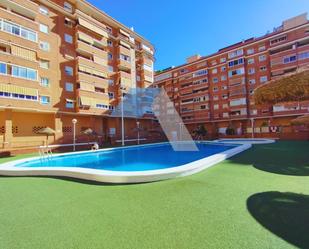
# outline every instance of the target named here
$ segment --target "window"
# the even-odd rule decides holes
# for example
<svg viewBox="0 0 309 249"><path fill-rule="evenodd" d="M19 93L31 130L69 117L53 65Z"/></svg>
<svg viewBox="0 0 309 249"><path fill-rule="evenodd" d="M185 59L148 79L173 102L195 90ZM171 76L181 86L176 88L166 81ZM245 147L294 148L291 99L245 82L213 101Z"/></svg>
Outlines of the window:
<svg viewBox="0 0 309 249"><path fill-rule="evenodd" d="M228 78L224 75L221 76L221 81L224 81Z"/></svg>
<svg viewBox="0 0 309 249"><path fill-rule="evenodd" d="M299 53L298 58L300 60L308 59L309 57L309 52L302 52L304 53Z"/></svg>
<svg viewBox="0 0 309 249"><path fill-rule="evenodd" d="M49 69L50 65L50 62L46 60L40 60L39 63L40 67L45 69Z"/></svg>
<svg viewBox="0 0 309 249"><path fill-rule="evenodd" d="M49 30L48 26L43 24L39 24L39 30L44 33L48 34Z"/></svg>
<svg viewBox="0 0 309 249"><path fill-rule="evenodd" d="M226 62L226 58L222 57L224 58L220 58L220 62L222 63Z"/></svg>
<svg viewBox="0 0 309 249"><path fill-rule="evenodd" d="M7 65L4 63L0 63L0 74L7 74Z"/></svg>
<svg viewBox="0 0 309 249"><path fill-rule="evenodd" d="M112 47L113 46L113 42L110 40L108 40L107 43L109 47Z"/></svg>
<svg viewBox="0 0 309 249"><path fill-rule="evenodd" d="M216 95L212 98L215 100L219 100L219 96Z"/></svg>
<svg viewBox="0 0 309 249"><path fill-rule="evenodd" d="M225 72L226 70L226 66L222 66L221 68L221 72Z"/></svg>
<svg viewBox="0 0 309 249"><path fill-rule="evenodd" d="M108 66L108 71L110 72L114 72L114 67L112 66Z"/></svg>
<svg viewBox="0 0 309 249"><path fill-rule="evenodd" d="M64 2L64 10L65 10L71 13L73 12L73 8L71 4L67 2Z"/></svg>
<svg viewBox="0 0 309 249"><path fill-rule="evenodd" d="M242 68L238 69L229 71L228 76L229 74L229 78L230 77L237 75L241 75L244 74L244 68Z"/></svg>
<svg viewBox="0 0 309 249"><path fill-rule="evenodd" d="M266 55L260 55L259 58L260 63L261 62L266 60Z"/></svg>
<svg viewBox="0 0 309 249"><path fill-rule="evenodd" d="M226 86L222 86L222 90L227 90L229 88Z"/></svg>
<svg viewBox="0 0 309 249"><path fill-rule="evenodd" d="M2 22L0 18L0 30L1 30L5 32L10 33L14 35L19 36L25 39L35 42L37 42L37 34L36 32L24 27L18 25L7 21L6 20L2 20Z"/></svg>
<svg viewBox="0 0 309 249"><path fill-rule="evenodd" d="M73 76L73 68L69 66L65 66L65 71L66 75L71 76Z"/></svg>
<svg viewBox="0 0 309 249"><path fill-rule="evenodd" d="M261 76L260 79L261 84L262 83L267 82L268 79L267 76Z"/></svg>
<svg viewBox="0 0 309 249"><path fill-rule="evenodd" d="M112 92L108 92L109 97L110 99L114 99L114 93Z"/></svg>
<svg viewBox="0 0 309 249"><path fill-rule="evenodd" d="M72 44L73 42L73 37L71 35L67 34L64 35L65 42Z"/></svg>
<svg viewBox="0 0 309 249"><path fill-rule="evenodd" d="M260 71L266 71L267 70L266 66L262 66L261 68L260 66Z"/></svg>
<svg viewBox="0 0 309 249"><path fill-rule="evenodd" d="M206 70L201 70L199 71L198 71L194 73L193 72L193 77L198 77L203 75L207 75L208 73L208 71Z"/></svg>
<svg viewBox="0 0 309 249"><path fill-rule="evenodd" d="M109 53L108 54L108 60L112 60L113 58L113 54Z"/></svg>
<svg viewBox="0 0 309 249"><path fill-rule="evenodd" d="M45 6L40 6L39 8L39 12L44 15L48 15L49 13L48 8L44 7Z"/></svg>
<svg viewBox="0 0 309 249"><path fill-rule="evenodd" d="M69 92L73 92L74 90L74 88L73 83L67 83L69 82L65 83L65 90Z"/></svg>
<svg viewBox="0 0 309 249"><path fill-rule="evenodd" d="M251 58L247 60L248 64L253 64L254 62L254 58Z"/></svg>
<svg viewBox="0 0 309 249"><path fill-rule="evenodd" d="M251 75L255 73L255 68L249 68L248 70L248 74Z"/></svg>
<svg viewBox="0 0 309 249"><path fill-rule="evenodd" d="M258 50L260 51L258 52L264 51L266 49L265 45L260 45L262 46L259 46Z"/></svg>
<svg viewBox="0 0 309 249"><path fill-rule="evenodd" d="M48 96L40 96L40 103L44 105L48 105L50 102L50 97Z"/></svg>
<svg viewBox="0 0 309 249"><path fill-rule="evenodd" d="M280 43L287 40L287 36L286 35L275 39L273 39L271 40L270 43L272 45L279 43Z"/></svg>
<svg viewBox="0 0 309 249"><path fill-rule="evenodd" d="M230 106L233 106L246 105L246 98L241 98L239 99L235 99L230 101Z"/></svg>
<svg viewBox="0 0 309 249"><path fill-rule="evenodd" d="M212 74L217 74L217 69L213 69L212 72Z"/></svg>
<svg viewBox="0 0 309 249"><path fill-rule="evenodd" d="M231 60L228 64L230 68L231 67L243 64L244 62L244 60L245 59L241 58L240 59L232 61Z"/></svg>
<svg viewBox="0 0 309 249"><path fill-rule="evenodd" d="M239 56L243 55L243 49L240 49L229 53L228 56L229 59Z"/></svg>
<svg viewBox="0 0 309 249"><path fill-rule="evenodd" d="M217 92L219 90L218 87L214 87L213 90L213 92Z"/></svg>
<svg viewBox="0 0 309 249"><path fill-rule="evenodd" d="M40 49L44 51L49 51L50 50L50 46L48 42L40 41L39 44Z"/></svg>
<svg viewBox="0 0 309 249"><path fill-rule="evenodd" d="M216 78L213 78L213 83L217 83L218 82L218 78L214 77Z"/></svg>
<svg viewBox="0 0 309 249"><path fill-rule="evenodd" d="M217 104L214 105L214 110L218 110L219 109L219 105Z"/></svg>
<svg viewBox="0 0 309 249"><path fill-rule="evenodd" d="M114 80L113 79L109 79L108 82L109 85L113 85L114 84Z"/></svg>
<svg viewBox="0 0 309 249"><path fill-rule="evenodd" d="M249 85L250 83L251 85L256 83L255 79L250 79L249 81Z"/></svg>
<svg viewBox="0 0 309 249"><path fill-rule="evenodd" d="M70 109L74 108L74 102L70 100L66 100L66 108Z"/></svg>
<svg viewBox="0 0 309 249"><path fill-rule="evenodd" d="M74 22L69 19L66 17L64 21L65 26L69 28L72 28L74 26Z"/></svg>
<svg viewBox="0 0 309 249"><path fill-rule="evenodd" d="M41 77L40 84L41 86L45 87L49 87L50 83L49 84L49 79L45 77Z"/></svg>
<svg viewBox="0 0 309 249"><path fill-rule="evenodd" d="M294 56L285 57L283 60L283 63L286 64L294 62L298 59L297 58L294 54Z"/></svg>
<svg viewBox="0 0 309 249"><path fill-rule="evenodd" d="M247 50L247 54L249 55L254 54L255 50L252 48L251 48Z"/></svg>
<svg viewBox="0 0 309 249"><path fill-rule="evenodd" d="M120 54L120 59L124 61L130 62L130 56L124 55L125 54Z"/></svg>
<svg viewBox="0 0 309 249"><path fill-rule="evenodd" d="M17 65L12 65L11 68L11 75L15 77L22 78L29 80L33 80L36 81L37 79L37 72L36 70L24 67L16 66Z"/></svg>

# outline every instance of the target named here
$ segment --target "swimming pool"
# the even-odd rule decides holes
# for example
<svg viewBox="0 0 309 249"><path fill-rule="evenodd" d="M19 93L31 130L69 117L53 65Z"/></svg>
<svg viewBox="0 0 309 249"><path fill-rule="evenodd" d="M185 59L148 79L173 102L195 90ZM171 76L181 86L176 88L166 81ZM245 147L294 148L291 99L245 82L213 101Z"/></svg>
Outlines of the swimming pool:
<svg viewBox="0 0 309 249"><path fill-rule="evenodd" d="M0 167L0 174L5 175L40 175L65 176L97 181L104 182L123 183L156 181L196 173L244 150L250 148L251 145L239 145L231 144L198 142L197 145L198 151L192 151L188 152L182 151L174 151L172 147L169 143L135 146L120 148L106 149L93 152L87 152L69 153L61 155L57 155L47 159L35 158L25 159L5 164Z"/></svg>

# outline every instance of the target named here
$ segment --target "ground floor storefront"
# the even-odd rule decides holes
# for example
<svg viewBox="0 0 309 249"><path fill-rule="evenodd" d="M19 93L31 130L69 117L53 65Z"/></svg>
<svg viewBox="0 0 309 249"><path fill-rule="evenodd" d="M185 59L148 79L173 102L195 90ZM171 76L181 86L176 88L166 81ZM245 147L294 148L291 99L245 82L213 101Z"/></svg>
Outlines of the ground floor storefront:
<svg viewBox="0 0 309 249"><path fill-rule="evenodd" d="M122 128L121 123L121 118L117 117L112 117L96 116L80 114L69 114L28 112L9 109L0 110L0 149L7 150L21 148L34 148L47 144L71 144L73 140L74 125L72 121L76 119L75 129L76 137L76 143L88 142L93 140L102 144L107 143L115 145L121 137ZM124 118L124 123L125 139L130 140L135 140L138 135L142 142L144 138L155 139L160 139L161 135L159 131L158 123L151 119ZM48 127L55 131L55 135L47 136L38 134L38 130ZM89 128L95 132L93 136L86 135L82 132Z"/></svg>

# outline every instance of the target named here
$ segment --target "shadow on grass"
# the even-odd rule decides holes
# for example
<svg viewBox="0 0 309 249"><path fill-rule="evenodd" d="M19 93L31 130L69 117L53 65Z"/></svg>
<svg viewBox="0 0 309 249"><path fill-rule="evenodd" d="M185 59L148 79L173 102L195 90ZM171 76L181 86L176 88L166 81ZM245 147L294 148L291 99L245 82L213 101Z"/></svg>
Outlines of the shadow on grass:
<svg viewBox="0 0 309 249"><path fill-rule="evenodd" d="M247 208L252 216L264 227L276 235L288 242L300 248L309 248L309 195L304 195L292 193L270 192L263 192L265 193L260 193L250 196L247 201Z"/></svg>
<svg viewBox="0 0 309 249"><path fill-rule="evenodd" d="M274 144L262 145L256 145L250 150L245 153L236 156L229 159L231 162L239 164L251 164L257 169L268 172L277 174L299 176L309 176L309 142L278 142Z"/></svg>

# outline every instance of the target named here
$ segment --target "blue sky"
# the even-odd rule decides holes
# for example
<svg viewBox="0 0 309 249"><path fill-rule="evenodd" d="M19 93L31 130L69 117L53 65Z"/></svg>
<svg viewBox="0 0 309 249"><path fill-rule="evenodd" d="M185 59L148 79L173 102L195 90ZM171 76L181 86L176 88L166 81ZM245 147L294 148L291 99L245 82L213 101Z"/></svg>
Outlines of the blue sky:
<svg viewBox="0 0 309 249"><path fill-rule="evenodd" d="M305 12L309 12L309 0L222 0L213 1L205 0L194 0L188 1L172 0L168 1L160 0L151 1L139 0L87 0L117 20L129 27L134 27L135 31L142 35L153 43L156 49L156 56L155 70L162 69L173 65L176 66L184 63L187 57L198 53L202 55L207 55L215 52L219 49L224 47L254 36L260 36L280 25L283 20Z"/></svg>

